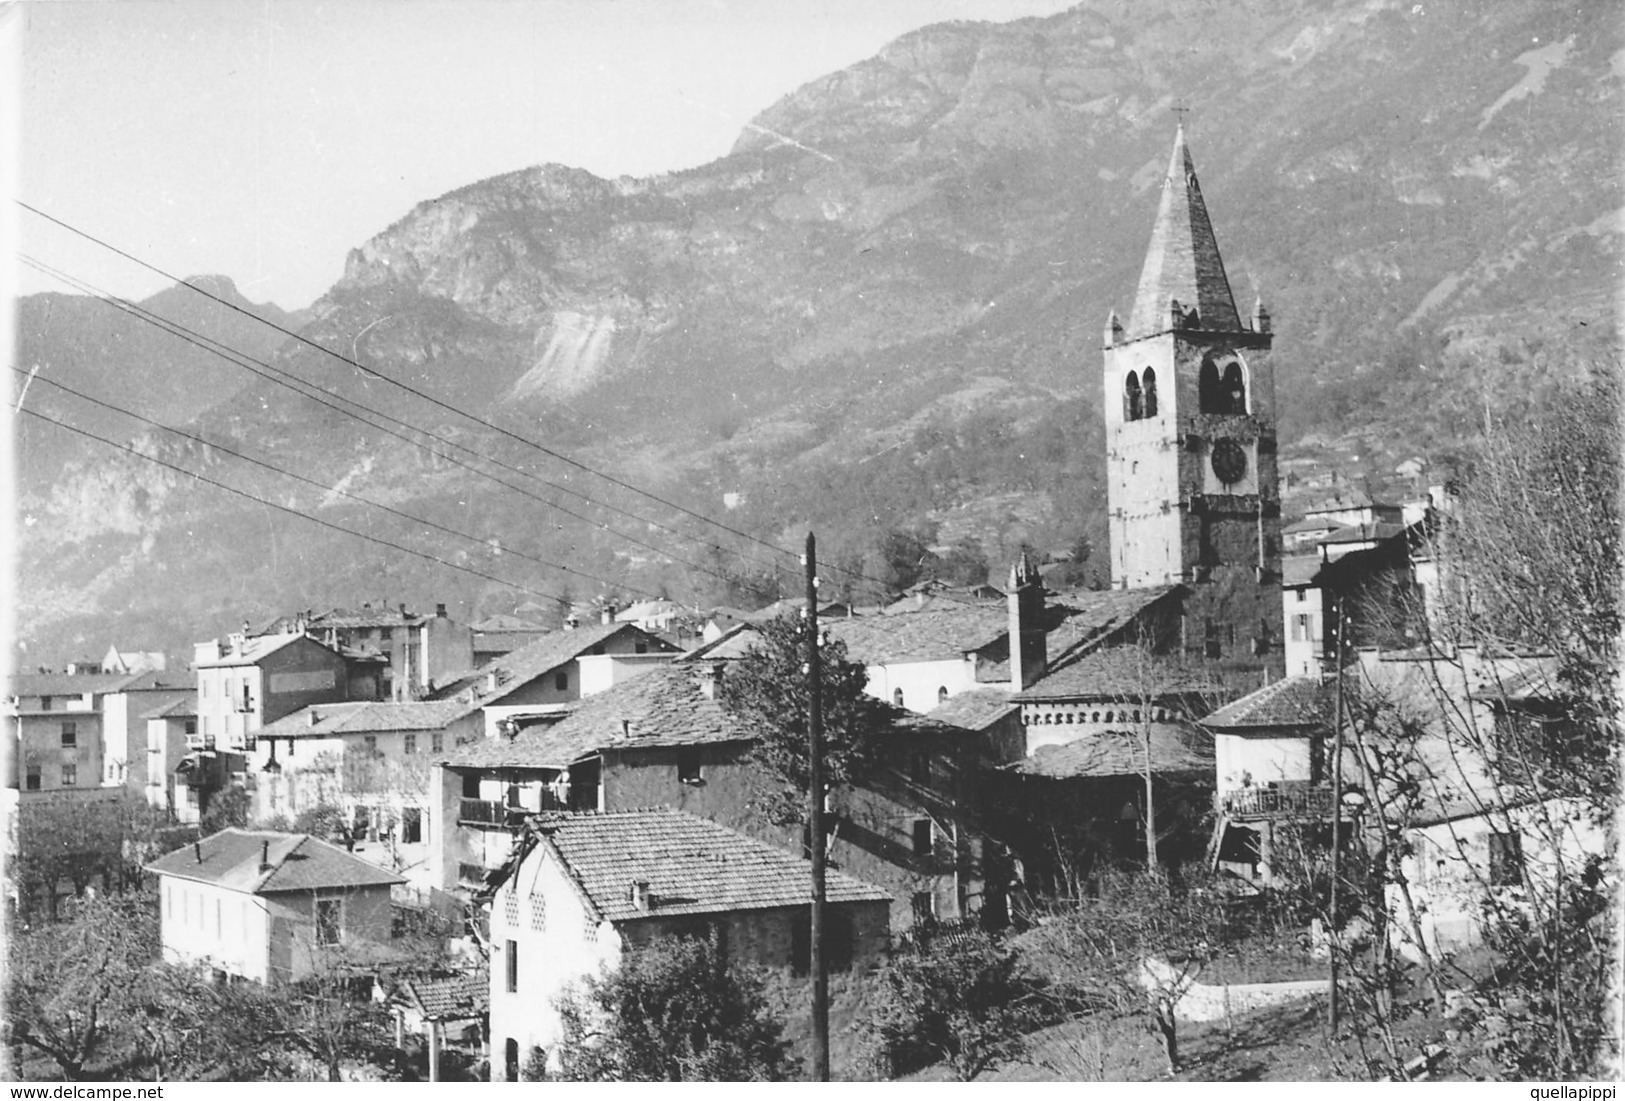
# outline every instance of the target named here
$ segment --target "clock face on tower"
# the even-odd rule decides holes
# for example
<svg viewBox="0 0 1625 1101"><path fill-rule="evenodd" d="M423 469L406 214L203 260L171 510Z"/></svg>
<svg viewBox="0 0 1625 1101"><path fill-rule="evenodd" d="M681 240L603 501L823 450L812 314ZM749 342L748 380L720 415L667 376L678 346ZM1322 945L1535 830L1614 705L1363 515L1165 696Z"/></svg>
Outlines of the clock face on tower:
<svg viewBox="0 0 1625 1101"><path fill-rule="evenodd" d="M1240 481L1246 473L1248 465L1247 455L1243 447L1234 439L1222 438L1213 445L1211 456L1211 466L1216 477L1227 486Z"/></svg>

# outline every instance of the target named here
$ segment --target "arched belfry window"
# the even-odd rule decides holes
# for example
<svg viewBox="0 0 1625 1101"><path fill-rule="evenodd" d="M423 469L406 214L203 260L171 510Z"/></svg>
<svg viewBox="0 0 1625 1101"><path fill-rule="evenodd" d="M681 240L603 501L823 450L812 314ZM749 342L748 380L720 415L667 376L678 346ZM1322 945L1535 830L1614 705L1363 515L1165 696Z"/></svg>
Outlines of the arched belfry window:
<svg viewBox="0 0 1625 1101"><path fill-rule="evenodd" d="M1243 365L1237 360L1232 359L1221 367L1210 360L1204 362L1199 372L1198 383L1199 408L1202 413L1233 415L1241 415L1247 413L1246 380Z"/></svg>
<svg viewBox="0 0 1625 1101"><path fill-rule="evenodd" d="M1156 417L1158 412L1158 403L1156 385L1156 375L1154 369L1147 367L1143 375L1143 400L1144 416L1148 419Z"/></svg>
<svg viewBox="0 0 1625 1101"><path fill-rule="evenodd" d="M1226 411L1233 414L1245 414L1247 410L1245 381L1240 363L1232 361L1225 368L1222 383L1223 396L1227 407Z"/></svg>
<svg viewBox="0 0 1625 1101"><path fill-rule="evenodd" d="M1143 396L1138 376L1132 371L1127 374L1125 382L1124 405L1124 421L1132 421L1142 419L1144 415Z"/></svg>

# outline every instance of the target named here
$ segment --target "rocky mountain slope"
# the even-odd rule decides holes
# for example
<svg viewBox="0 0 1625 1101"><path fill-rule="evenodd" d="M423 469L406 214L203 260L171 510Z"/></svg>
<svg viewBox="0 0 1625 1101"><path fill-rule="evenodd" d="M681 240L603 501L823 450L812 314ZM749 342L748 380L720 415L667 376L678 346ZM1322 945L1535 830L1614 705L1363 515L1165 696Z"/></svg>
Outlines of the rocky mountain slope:
<svg viewBox="0 0 1625 1101"><path fill-rule="evenodd" d="M1441 459L1460 450L1483 400L1536 397L1554 376L1618 357L1614 307L1625 228L1617 125L1625 43L1610 4L1256 0L1224 5L1090 0L1049 20L931 26L900 39L874 58L795 91L746 126L730 156L698 169L647 179L606 180L553 164L483 181L425 202L349 255L343 278L312 309L303 335L364 365L363 371L298 343L280 346L278 367L638 516L638 521L527 481L532 491L590 518L577 520L260 379L196 412L198 433L470 533L479 543L426 534L342 499L249 470L229 475L280 502L425 548L531 590L594 592L605 578L696 600L771 583L770 552L550 459L502 432L539 441L771 542L816 525L835 558L871 576L885 572L888 533L912 529L924 543L973 542L997 565L1020 541L1070 544L1102 534L1099 331L1109 308L1128 304L1180 104L1196 162L1239 304L1262 294L1276 322L1285 458L1381 482L1401 458ZM450 600L468 614L508 607L528 594L367 547L196 486L179 487L131 531L98 524L82 486L128 465L99 455L25 486L23 631L36 648L104 638L117 624L170 637L230 624L245 613L367 593ZM181 594L161 575L177 554L205 567L206 583ZM680 565L592 524L612 526L687 560ZM126 595L69 613L100 585ZM579 566L597 578L572 577L535 559ZM429 405L385 378L432 393Z"/></svg>

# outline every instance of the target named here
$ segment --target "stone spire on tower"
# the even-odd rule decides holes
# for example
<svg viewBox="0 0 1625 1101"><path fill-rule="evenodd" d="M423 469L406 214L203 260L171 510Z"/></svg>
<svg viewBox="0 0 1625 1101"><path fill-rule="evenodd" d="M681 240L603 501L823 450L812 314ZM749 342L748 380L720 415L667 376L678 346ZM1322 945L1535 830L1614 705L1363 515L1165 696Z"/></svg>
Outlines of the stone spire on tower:
<svg viewBox="0 0 1625 1101"><path fill-rule="evenodd" d="M1127 329L1127 338L1133 340L1177 327L1190 327L1208 331L1239 331L1242 327L1181 126L1177 133L1150 242ZM1183 322L1176 325L1169 303L1177 303Z"/></svg>

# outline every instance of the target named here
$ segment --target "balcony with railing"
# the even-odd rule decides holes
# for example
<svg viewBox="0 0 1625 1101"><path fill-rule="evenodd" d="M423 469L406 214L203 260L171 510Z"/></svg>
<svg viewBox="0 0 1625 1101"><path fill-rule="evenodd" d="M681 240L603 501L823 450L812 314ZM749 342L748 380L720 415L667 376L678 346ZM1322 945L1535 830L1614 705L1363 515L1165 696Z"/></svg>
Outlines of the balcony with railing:
<svg viewBox="0 0 1625 1101"><path fill-rule="evenodd" d="M525 815L573 809L551 788L525 791L517 804L506 800L489 800L465 797L460 800L458 824L480 828L501 829L519 823Z"/></svg>
<svg viewBox="0 0 1625 1101"><path fill-rule="evenodd" d="M1260 787L1250 787L1219 793L1219 811L1233 819L1318 818L1329 818L1333 813L1336 802L1331 787L1306 781L1283 781Z"/></svg>

